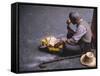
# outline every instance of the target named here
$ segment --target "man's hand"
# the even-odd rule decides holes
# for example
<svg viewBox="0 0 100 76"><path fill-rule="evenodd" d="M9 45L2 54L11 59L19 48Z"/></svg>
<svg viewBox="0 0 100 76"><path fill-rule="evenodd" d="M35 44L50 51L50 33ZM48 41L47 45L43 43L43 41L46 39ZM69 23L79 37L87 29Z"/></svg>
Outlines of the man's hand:
<svg viewBox="0 0 100 76"><path fill-rule="evenodd" d="M61 45L62 45L62 42L59 42L55 44L54 47L57 48Z"/></svg>
<svg viewBox="0 0 100 76"><path fill-rule="evenodd" d="M65 42L64 43L65 39L62 40L61 38L60 41L55 44L54 47L57 47L55 48L59 47L59 46L64 44Z"/></svg>
<svg viewBox="0 0 100 76"><path fill-rule="evenodd" d="M67 25L70 25L71 23L70 19L69 18L66 22Z"/></svg>
<svg viewBox="0 0 100 76"><path fill-rule="evenodd" d="M68 39L64 37L60 39L62 40L60 41L66 42L67 40Z"/></svg>
<svg viewBox="0 0 100 76"><path fill-rule="evenodd" d="M68 33L69 32L74 34L75 32L71 29L69 25L71 24L71 22L69 18L66 22L67 26Z"/></svg>

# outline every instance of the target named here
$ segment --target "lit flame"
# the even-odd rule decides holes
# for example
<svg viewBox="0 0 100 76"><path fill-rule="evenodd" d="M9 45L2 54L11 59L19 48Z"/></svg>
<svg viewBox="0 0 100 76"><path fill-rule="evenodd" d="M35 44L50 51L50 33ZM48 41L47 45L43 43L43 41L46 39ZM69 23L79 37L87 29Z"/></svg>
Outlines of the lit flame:
<svg viewBox="0 0 100 76"><path fill-rule="evenodd" d="M61 41L59 40L61 39L57 39L57 38L53 36L49 36L44 38L41 40L41 45L44 46L48 47L49 51L53 51L58 52L62 47L63 49L63 45L59 45L59 46L55 48L54 46Z"/></svg>
<svg viewBox="0 0 100 76"><path fill-rule="evenodd" d="M58 39L57 38L53 36L50 36L45 39L48 41L48 44L54 46L58 41Z"/></svg>

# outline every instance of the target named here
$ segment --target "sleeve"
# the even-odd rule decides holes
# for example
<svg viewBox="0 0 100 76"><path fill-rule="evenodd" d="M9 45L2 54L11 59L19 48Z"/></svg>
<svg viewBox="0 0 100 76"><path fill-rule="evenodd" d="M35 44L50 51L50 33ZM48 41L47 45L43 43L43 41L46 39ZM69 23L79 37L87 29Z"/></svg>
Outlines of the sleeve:
<svg viewBox="0 0 100 76"><path fill-rule="evenodd" d="M76 33L72 36L73 37L69 39L68 42L71 43L77 43L87 31L85 27L81 25L80 25L76 31Z"/></svg>

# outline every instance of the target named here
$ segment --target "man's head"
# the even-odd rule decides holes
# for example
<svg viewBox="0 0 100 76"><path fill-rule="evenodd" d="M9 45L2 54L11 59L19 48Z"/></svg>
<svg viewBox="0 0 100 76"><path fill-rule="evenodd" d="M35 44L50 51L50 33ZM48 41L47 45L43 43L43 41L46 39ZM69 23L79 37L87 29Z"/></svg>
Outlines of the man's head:
<svg viewBox="0 0 100 76"><path fill-rule="evenodd" d="M69 14L69 18L72 24L79 24L79 22L81 18L78 12L70 12Z"/></svg>

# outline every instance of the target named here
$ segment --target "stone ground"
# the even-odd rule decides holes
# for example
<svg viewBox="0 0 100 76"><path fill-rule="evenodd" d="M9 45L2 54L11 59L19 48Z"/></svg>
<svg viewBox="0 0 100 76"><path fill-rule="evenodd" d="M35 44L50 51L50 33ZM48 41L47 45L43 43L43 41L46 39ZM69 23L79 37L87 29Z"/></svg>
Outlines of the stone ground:
<svg viewBox="0 0 100 76"><path fill-rule="evenodd" d="M30 55L31 56L27 56L27 58L26 63L24 58L24 62L20 64L20 71L36 71L51 70L57 70L62 69L60 70L65 69L70 69L85 68L89 68L85 66L80 63L80 56L75 57L71 58L72 55L67 56L69 55L68 54L65 56L58 56L58 54L56 55L57 54L52 54L45 52L41 51L37 51L37 52L34 53L33 51ZM45 65L47 67L43 68L40 68L39 65L40 64L44 62L52 61L53 60L58 58L62 58L60 57L70 57L67 59L63 60L50 63L49 63Z"/></svg>

